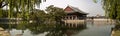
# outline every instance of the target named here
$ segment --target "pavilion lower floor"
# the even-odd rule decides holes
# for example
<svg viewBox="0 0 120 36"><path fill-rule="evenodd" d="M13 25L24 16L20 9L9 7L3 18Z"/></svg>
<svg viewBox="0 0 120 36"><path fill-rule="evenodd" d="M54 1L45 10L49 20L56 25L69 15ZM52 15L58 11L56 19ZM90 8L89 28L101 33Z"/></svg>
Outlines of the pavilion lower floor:
<svg viewBox="0 0 120 36"><path fill-rule="evenodd" d="M86 19L86 17L80 16L66 16L62 19L67 20L82 20Z"/></svg>

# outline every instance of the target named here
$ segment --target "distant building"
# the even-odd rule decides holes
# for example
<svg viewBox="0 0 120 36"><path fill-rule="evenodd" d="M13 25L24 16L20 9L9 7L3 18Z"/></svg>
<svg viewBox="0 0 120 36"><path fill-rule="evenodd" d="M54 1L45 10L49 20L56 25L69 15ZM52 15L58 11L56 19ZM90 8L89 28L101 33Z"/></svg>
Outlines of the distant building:
<svg viewBox="0 0 120 36"><path fill-rule="evenodd" d="M64 10L66 14L67 12L67 16L64 17L64 19L69 20L77 20L86 19L88 13L86 13L75 7L72 6L67 6Z"/></svg>

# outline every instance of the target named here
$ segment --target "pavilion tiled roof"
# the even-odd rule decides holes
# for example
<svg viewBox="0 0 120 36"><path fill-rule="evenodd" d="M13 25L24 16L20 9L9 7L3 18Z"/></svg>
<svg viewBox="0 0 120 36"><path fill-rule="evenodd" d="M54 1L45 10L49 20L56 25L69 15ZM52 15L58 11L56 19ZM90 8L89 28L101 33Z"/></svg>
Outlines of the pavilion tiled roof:
<svg viewBox="0 0 120 36"><path fill-rule="evenodd" d="M69 7L73 10L71 11L64 11L68 13L72 13L76 12L84 14L89 14L87 13L86 13L80 10L79 8L71 6L66 6Z"/></svg>

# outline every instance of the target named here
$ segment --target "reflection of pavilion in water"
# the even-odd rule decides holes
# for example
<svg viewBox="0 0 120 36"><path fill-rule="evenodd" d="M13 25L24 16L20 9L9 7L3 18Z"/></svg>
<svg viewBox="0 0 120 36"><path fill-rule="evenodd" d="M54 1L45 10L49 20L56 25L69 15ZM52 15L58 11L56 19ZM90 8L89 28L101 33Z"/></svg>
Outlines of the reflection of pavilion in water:
<svg viewBox="0 0 120 36"><path fill-rule="evenodd" d="M86 29L86 24L82 23L67 23L65 24L66 28L70 28L66 30L65 34L68 36L75 35L73 34L79 33L79 31Z"/></svg>
<svg viewBox="0 0 120 36"><path fill-rule="evenodd" d="M59 35L64 36L71 36L77 33L79 33L79 31L86 29L86 25L85 25L78 23L65 23L67 24L63 24L61 27L63 28L59 28L59 27L54 29L54 30L47 34L50 36L52 35L57 36L61 36Z"/></svg>
<svg viewBox="0 0 120 36"><path fill-rule="evenodd" d="M81 28L86 27L86 24L82 23L65 23L64 27L65 26L71 28Z"/></svg>

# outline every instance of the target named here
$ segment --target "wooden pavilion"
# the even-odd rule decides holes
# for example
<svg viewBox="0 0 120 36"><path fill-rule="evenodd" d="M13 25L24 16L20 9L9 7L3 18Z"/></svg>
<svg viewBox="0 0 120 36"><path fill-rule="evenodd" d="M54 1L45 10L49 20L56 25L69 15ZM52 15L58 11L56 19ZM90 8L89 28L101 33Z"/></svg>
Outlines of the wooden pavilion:
<svg viewBox="0 0 120 36"><path fill-rule="evenodd" d="M67 6L64 10L66 14L67 12L67 16L64 17L65 20L82 20L86 19L88 13L86 13L75 7L71 6Z"/></svg>

